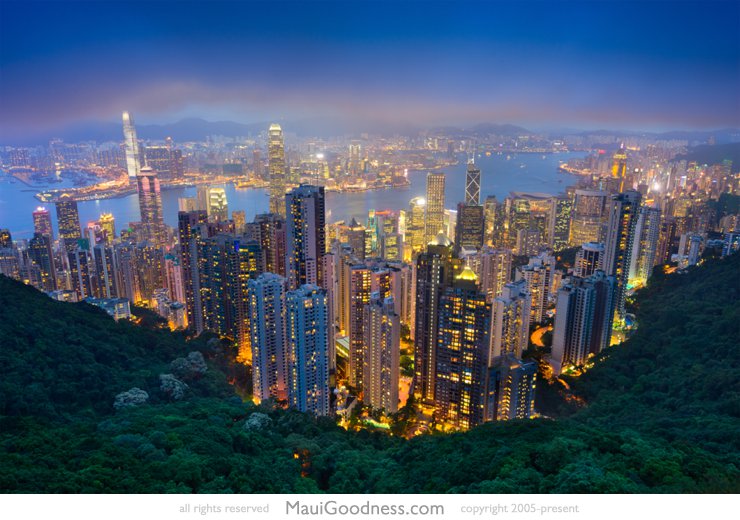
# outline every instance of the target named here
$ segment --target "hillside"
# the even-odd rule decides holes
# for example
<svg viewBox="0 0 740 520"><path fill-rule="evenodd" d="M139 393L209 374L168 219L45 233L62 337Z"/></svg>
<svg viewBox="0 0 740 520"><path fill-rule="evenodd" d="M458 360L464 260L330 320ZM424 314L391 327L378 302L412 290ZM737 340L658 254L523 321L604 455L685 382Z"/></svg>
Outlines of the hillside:
<svg viewBox="0 0 740 520"><path fill-rule="evenodd" d="M685 274L657 278L637 299L640 329L626 345L605 352L591 371L569 384L586 406L562 419L488 424L466 433L422 436L408 441L381 433L343 431L327 419L317 420L297 412L257 407L234 396L228 381L241 374L228 361L232 354L211 337L190 341L161 329L156 323L116 323L90 305L55 303L33 289L0 277L0 461L0 488L6 492L243 493L266 492L442 493L689 492L739 492L740 374L737 351L739 255L708 263ZM112 406L117 394L138 386L151 396L140 406ZM164 390L158 375L167 372L188 385L181 396ZM197 363L172 362L200 351L208 370Z"/></svg>

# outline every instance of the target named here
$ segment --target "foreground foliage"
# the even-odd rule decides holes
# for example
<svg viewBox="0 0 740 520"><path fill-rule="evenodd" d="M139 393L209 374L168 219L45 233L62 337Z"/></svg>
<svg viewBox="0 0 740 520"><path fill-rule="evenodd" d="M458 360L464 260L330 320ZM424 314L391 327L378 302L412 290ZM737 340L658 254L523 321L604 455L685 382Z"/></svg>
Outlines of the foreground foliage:
<svg viewBox="0 0 740 520"><path fill-rule="evenodd" d="M739 315L737 274L740 269L740 256L724 260L710 262L681 275L659 276L637 298L639 329L627 344L603 353L592 370L568 383L585 406L556 419L488 424L466 433L422 436L408 441L382 433L343 431L330 420L244 403L228 384L242 377L228 361L233 354L211 337L192 340L164 331L151 315L139 325L112 322L101 310L85 305L54 302L32 289L0 277L0 467L0 488L5 492L245 493L320 492L428 493L639 492L737 492L740 473L740 366L737 346ZM150 395L145 404L113 408L115 396L136 387ZM162 389L160 374L172 374L187 385L180 399ZM185 361L191 352L200 352L208 365L188 372Z"/></svg>

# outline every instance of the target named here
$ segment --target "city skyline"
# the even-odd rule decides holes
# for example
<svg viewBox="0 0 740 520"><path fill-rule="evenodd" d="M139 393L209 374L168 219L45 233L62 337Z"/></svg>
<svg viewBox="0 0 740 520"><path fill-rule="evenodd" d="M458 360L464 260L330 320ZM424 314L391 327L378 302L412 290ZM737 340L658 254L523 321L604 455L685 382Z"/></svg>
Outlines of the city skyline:
<svg viewBox="0 0 740 520"><path fill-rule="evenodd" d="M349 12L328 1L321 8L289 2L269 3L210 2L206 5L155 1L143 9L141 2L98 2L92 10L87 2L44 3L2 2L0 43L3 80L0 84L0 139L30 138L91 121L108 121L111 113L132 109L141 124L159 123L188 117L249 122L323 117L372 125L471 125L484 122L509 123L539 128L710 129L740 126L740 105L735 94L740 88L740 50L732 36L740 31L740 7L737 2L606 2L452 4L404 2L395 4L389 17L382 2ZM45 39L34 38L15 21L31 16ZM242 19L253 21L244 32ZM114 26L128 27L127 31L111 31Z"/></svg>

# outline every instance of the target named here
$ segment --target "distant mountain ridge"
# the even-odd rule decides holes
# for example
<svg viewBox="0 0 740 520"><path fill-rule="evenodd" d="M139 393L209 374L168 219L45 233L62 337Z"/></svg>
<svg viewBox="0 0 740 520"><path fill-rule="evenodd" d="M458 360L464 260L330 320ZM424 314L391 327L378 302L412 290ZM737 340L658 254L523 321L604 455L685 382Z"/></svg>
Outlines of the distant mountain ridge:
<svg viewBox="0 0 740 520"><path fill-rule="evenodd" d="M591 135L642 136L660 139L683 139L696 142L705 142L712 136L718 144L740 141L740 129L727 128L709 131L672 131L663 133L613 130L592 130L560 129L535 131L513 124L480 123L471 126L463 125L438 126L426 129L429 134L442 134L458 138L466 138L493 135L515 136L542 134L555 138L565 135ZM163 140L168 137L179 142L204 141L210 136L241 137L251 136L256 137L267 130L272 121L245 123L230 121L210 121L200 118L186 118L173 123L136 125L138 137L147 140ZM293 134L303 137L325 138L344 135L358 138L363 133L391 136L415 134L424 130L421 126L410 124L391 124L367 120L351 122L340 118L311 118L291 121L279 120L286 134ZM21 137L6 140L0 144L14 146L32 146L46 143L53 138L60 138L67 142L95 141L99 143L122 140L122 123L109 121L90 121L77 123L60 129L40 133L32 137Z"/></svg>

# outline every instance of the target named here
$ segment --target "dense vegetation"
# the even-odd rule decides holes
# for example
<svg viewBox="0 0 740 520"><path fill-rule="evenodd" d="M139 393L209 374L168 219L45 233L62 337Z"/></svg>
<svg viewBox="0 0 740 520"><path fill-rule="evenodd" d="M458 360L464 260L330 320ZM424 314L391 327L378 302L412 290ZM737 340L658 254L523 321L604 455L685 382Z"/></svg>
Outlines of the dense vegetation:
<svg viewBox="0 0 740 520"><path fill-rule="evenodd" d="M0 468L0 489L6 492L437 492L740 492L740 366L737 346L740 255L710 262L681 274L656 277L637 299L638 330L626 345L606 351L587 374L567 382L575 394L562 394L563 384L549 385L550 407L560 418L488 424L466 433L421 436L408 441L382 433L343 431L330 420L243 402L228 383L245 376L228 363L232 353L213 338L187 339L165 331L154 317L143 315L140 324L115 323L99 310L88 305L55 303L34 290L0 277ZM147 391L150 400L138 406L112 406L117 395L134 387ZM182 395L167 391L159 375L166 372L187 385ZM209 369L188 370L189 352L201 352Z"/></svg>

